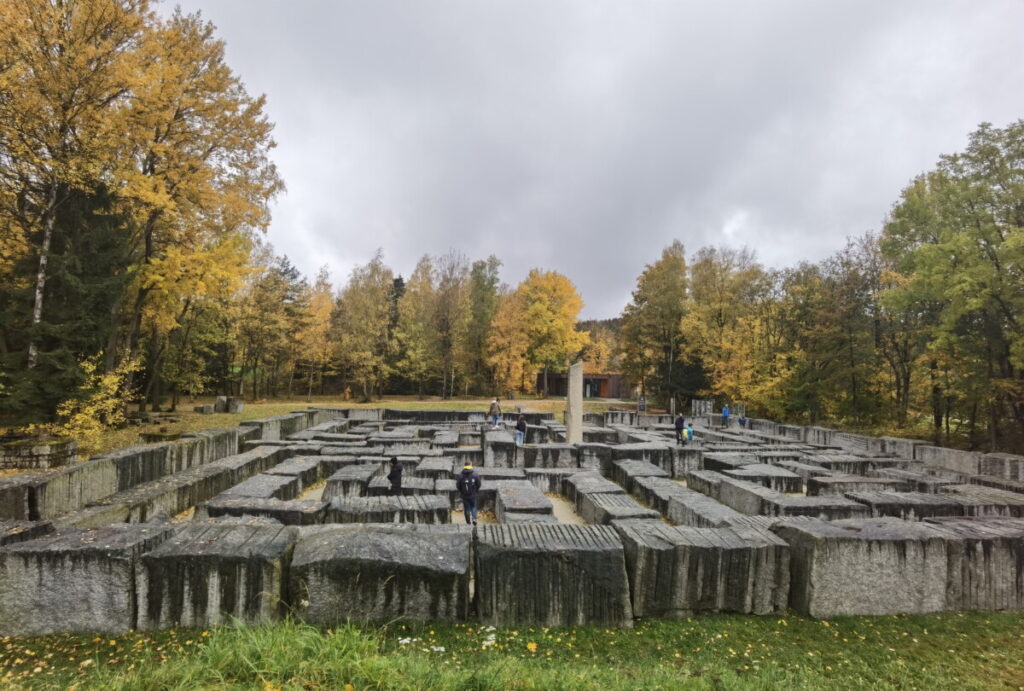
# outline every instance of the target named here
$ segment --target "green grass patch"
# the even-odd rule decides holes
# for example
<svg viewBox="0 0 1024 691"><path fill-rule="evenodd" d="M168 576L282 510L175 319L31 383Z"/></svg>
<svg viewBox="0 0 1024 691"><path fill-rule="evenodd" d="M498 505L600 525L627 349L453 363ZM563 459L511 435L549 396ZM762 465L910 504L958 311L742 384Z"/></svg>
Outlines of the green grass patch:
<svg viewBox="0 0 1024 691"><path fill-rule="evenodd" d="M706 616L686 620L639 623L635 629L550 628L493 629L475 624L392 624L381 627L351 625L325 630L293 622L270 626L107 636L59 635L27 639L3 639L0 645L0 679L15 688L192 689L345 689L434 689L821 688L1020 688L1024 683L1024 614L973 613L888 617L845 617L824 621L793 617Z"/></svg>

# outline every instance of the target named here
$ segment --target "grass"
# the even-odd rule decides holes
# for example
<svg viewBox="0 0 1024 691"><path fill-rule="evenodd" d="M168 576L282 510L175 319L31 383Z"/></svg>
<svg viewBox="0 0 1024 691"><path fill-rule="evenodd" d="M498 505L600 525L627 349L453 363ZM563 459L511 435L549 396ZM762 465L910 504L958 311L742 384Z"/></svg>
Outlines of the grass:
<svg viewBox="0 0 1024 691"><path fill-rule="evenodd" d="M324 630L291 621L272 626L125 634L121 636L58 635L29 639L3 639L0 643L0 679L14 688L214 689L506 689L733 688L1018 689L1024 686L1024 615L1004 613L956 613L923 616L845 617L822 621L794 617L707 616L684 620L639 623L634 630L585 628L495 630L473 624L391 624L379 628L350 625Z"/></svg>

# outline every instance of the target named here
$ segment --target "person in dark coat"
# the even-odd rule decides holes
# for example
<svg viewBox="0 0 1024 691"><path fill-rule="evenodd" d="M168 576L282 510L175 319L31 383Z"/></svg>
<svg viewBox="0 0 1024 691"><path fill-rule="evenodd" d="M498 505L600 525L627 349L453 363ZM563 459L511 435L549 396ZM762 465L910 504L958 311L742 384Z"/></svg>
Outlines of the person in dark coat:
<svg viewBox="0 0 1024 691"><path fill-rule="evenodd" d="M525 443L525 439L527 430L527 424L524 415L519 415L515 428L515 442L517 446L521 446Z"/></svg>
<svg viewBox="0 0 1024 691"><path fill-rule="evenodd" d="M390 459L390 470L387 479L390 484L390 494L396 496L401 494L403 466L395 456Z"/></svg>
<svg viewBox="0 0 1024 691"><path fill-rule="evenodd" d="M474 469L472 465L466 465L459 475L456 482L456 486L463 503L465 520L467 524L477 525L477 498L479 490L481 486L481 479Z"/></svg>
<svg viewBox="0 0 1024 691"><path fill-rule="evenodd" d="M681 444L685 443L685 436L684 432L685 428L685 420L682 413L678 413L675 419L674 424L677 444Z"/></svg>

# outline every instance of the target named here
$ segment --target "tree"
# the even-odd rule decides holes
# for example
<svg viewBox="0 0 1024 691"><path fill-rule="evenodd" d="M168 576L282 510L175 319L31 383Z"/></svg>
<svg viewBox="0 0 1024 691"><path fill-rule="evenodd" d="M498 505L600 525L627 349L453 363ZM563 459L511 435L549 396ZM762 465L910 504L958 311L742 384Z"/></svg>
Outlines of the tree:
<svg viewBox="0 0 1024 691"><path fill-rule="evenodd" d="M1024 206L1024 119L1001 129L983 123L970 137L965 153L943 156L935 170L919 177L904 191L883 231L882 250L901 276L883 298L890 307L926 316L927 351L919 365L927 372L926 396L931 404L935 436L951 434L951 419L966 421L969 439L976 444L976 429L985 424L990 449L1024 444Z"/></svg>
<svg viewBox="0 0 1024 691"><path fill-rule="evenodd" d="M526 358L532 370L544 370L544 392L547 393L547 370L552 367L565 367L579 354L589 341L589 335L576 329L579 314L583 306L583 302L571 281L563 275L556 272L533 269L515 291L521 295L520 307L523 311L522 317L527 337Z"/></svg>
<svg viewBox="0 0 1024 691"><path fill-rule="evenodd" d="M465 372L466 394L471 389L478 393L484 393L493 381L493 375L487 359L487 340L500 303L499 278L500 261L493 255L486 260L473 261L469 278L469 319L463 344L463 352L460 358Z"/></svg>
<svg viewBox="0 0 1024 691"><path fill-rule="evenodd" d="M385 380L391 372L389 360L394 347L394 339L390 326L393 273L384 264L379 250L370 262L353 270L336 303L334 317L335 336L338 360L347 376L361 388L363 401L369 401L374 394L380 394Z"/></svg>
<svg viewBox="0 0 1024 691"><path fill-rule="evenodd" d="M467 364L458 357L463 353L469 327L472 316L471 310L469 284L469 269L463 256L454 250L437 259L437 284L435 322L441 371L441 394L444 399L454 396L456 376L467 371Z"/></svg>
<svg viewBox="0 0 1024 691"><path fill-rule="evenodd" d="M496 390L506 396L510 392L517 391L528 393L533 391L537 371L530 366L528 358L529 336L525 317L526 313L525 296L518 290L501 295L487 340L487 353L486 364L493 370Z"/></svg>
<svg viewBox="0 0 1024 691"><path fill-rule="evenodd" d="M305 366L307 381L307 401L311 400L314 384L321 382L332 355L334 346L330 338L331 321L333 308L333 291L327 267L322 267L318 273L315 281L307 297L303 327L298 333L297 339L300 357Z"/></svg>
<svg viewBox="0 0 1024 691"><path fill-rule="evenodd" d="M431 373L436 371L441 361L438 335L434 328L435 315L437 310L437 296L435 287L433 262L429 255L424 255L419 261L404 288L403 294L398 304L398 322L395 332L399 354L397 370L417 385L417 395L423 396L425 384Z"/></svg>
<svg viewBox="0 0 1024 691"><path fill-rule="evenodd" d="M686 310L687 292L687 272L684 247L680 241L676 240L664 249L659 260L646 266L639 277L631 300L622 313L622 336L621 345L625 373L640 384L641 390L663 404L685 392L692 395L693 391L686 392L679 356L682 339L681 322Z"/></svg>

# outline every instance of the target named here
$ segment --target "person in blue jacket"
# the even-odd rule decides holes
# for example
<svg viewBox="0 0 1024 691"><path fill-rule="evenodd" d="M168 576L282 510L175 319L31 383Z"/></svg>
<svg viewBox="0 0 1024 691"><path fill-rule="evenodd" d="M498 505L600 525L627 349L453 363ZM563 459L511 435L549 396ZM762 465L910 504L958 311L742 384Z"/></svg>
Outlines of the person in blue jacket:
<svg viewBox="0 0 1024 691"><path fill-rule="evenodd" d="M728 405L724 405L722 409L721 414L723 427L728 427L729 423L730 411Z"/></svg>

